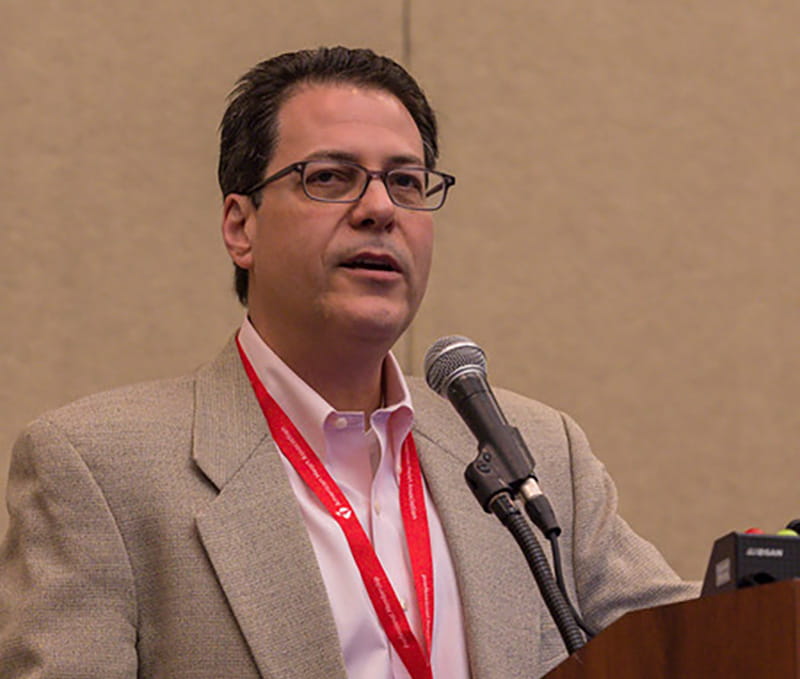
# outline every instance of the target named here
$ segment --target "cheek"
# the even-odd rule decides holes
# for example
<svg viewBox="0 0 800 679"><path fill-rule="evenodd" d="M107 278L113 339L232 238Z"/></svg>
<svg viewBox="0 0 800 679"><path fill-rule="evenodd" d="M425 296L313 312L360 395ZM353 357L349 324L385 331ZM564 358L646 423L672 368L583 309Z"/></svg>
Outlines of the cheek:
<svg viewBox="0 0 800 679"><path fill-rule="evenodd" d="M409 238L407 244L412 254L414 276L409 280L408 295L408 301L414 310L419 307L426 291L432 262L433 244L432 230L423 227L414 232L414 236Z"/></svg>
<svg viewBox="0 0 800 679"><path fill-rule="evenodd" d="M413 239L410 244L413 251L420 282L424 285L427 280L431 265L434 242L432 222L430 220L427 224L423 223L419 225L414 231Z"/></svg>
<svg viewBox="0 0 800 679"><path fill-rule="evenodd" d="M419 279L422 290L426 289L431 268L432 260L432 244L427 248L425 258L420 261L420 272Z"/></svg>
<svg viewBox="0 0 800 679"><path fill-rule="evenodd" d="M265 215L259 225L258 251L265 265L275 271L279 270L291 278L295 279L304 277L308 271L317 267L326 247L324 230L319 223L319 216L298 201L298 204L282 205L274 205L272 210Z"/></svg>

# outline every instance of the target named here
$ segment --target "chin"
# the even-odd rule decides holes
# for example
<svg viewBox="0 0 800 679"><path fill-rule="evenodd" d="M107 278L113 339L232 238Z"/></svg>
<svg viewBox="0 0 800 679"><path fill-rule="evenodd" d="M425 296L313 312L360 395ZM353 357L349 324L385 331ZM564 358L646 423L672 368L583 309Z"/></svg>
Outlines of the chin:
<svg viewBox="0 0 800 679"><path fill-rule="evenodd" d="M409 325L411 320L411 315L405 307L402 311L395 307L389 308L383 307L376 308L364 308L352 311L347 317L346 322L353 336L363 340L392 346Z"/></svg>

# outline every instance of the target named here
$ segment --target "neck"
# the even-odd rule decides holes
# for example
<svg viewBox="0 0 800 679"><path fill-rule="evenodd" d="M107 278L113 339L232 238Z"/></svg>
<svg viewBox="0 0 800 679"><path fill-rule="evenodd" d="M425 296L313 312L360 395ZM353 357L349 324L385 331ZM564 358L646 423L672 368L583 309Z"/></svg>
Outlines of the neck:
<svg viewBox="0 0 800 679"><path fill-rule="evenodd" d="M385 355L379 359L367 362L362 359L348 361L341 357L327 361L323 364L314 364L308 361L299 363L288 361L280 356L294 371L335 409L341 411L363 412L368 420L373 411L380 407L383 399L383 369Z"/></svg>
<svg viewBox="0 0 800 679"><path fill-rule="evenodd" d="M389 346L370 341L348 341L334 342L316 338L314 342L306 343L299 341L281 341L280 337L273 336L264 328L258 326L251 318L256 331L285 364L335 409L341 411L363 412L368 420L372 412L381 406L383 399L383 369Z"/></svg>

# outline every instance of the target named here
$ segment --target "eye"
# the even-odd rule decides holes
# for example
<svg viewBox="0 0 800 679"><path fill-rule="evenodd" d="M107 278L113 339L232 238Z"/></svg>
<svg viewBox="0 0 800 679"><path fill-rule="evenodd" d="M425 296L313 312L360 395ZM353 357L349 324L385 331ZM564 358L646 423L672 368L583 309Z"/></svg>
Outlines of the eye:
<svg viewBox="0 0 800 679"><path fill-rule="evenodd" d="M335 201L349 199L358 191L363 184L363 180L358 167L343 163L324 161L314 161L307 164L305 169L304 178L305 191L310 197L324 200Z"/></svg>
<svg viewBox="0 0 800 679"><path fill-rule="evenodd" d="M306 183L311 185L326 186L341 184L349 184L353 182L356 172L353 168L332 165L322 166L316 164L312 165L308 164L305 179Z"/></svg>
<svg viewBox="0 0 800 679"><path fill-rule="evenodd" d="M392 188L405 192L413 192L421 194L425 183L424 172L417 170L394 170L390 173L389 178Z"/></svg>

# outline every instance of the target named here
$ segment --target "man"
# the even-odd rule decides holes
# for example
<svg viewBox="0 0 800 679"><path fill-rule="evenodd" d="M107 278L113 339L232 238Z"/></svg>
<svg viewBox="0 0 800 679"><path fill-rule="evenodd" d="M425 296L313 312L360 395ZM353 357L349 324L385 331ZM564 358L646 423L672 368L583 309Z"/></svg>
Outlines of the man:
<svg viewBox="0 0 800 679"><path fill-rule="evenodd" d="M287 54L257 65L239 83L223 120L219 178L224 196L222 234L236 271L236 288L248 311L240 330L215 361L184 378L124 388L73 403L30 424L15 446L8 486L10 528L0 551L0 665L4 677L335 678L446 677L503 678L540 676L566 655L517 546L495 520L481 512L462 480L464 466L474 458L475 442L446 402L400 371L389 349L412 320L426 288L433 238L432 212L442 204L454 179L433 169L438 154L435 117L417 84L396 63L367 51L337 48ZM627 610L687 598L696 591L679 580L651 545L636 537L616 514L614 488L574 422L542 405L502 391L505 412L536 452L540 479L561 521L565 582L588 624L602 628Z"/></svg>

